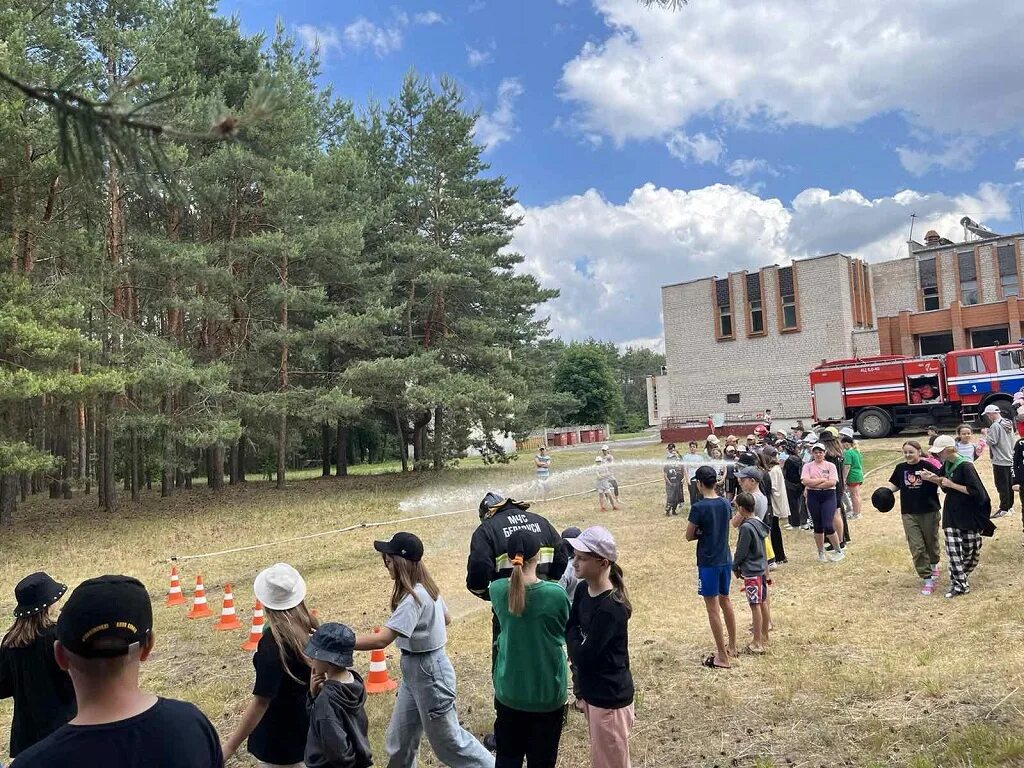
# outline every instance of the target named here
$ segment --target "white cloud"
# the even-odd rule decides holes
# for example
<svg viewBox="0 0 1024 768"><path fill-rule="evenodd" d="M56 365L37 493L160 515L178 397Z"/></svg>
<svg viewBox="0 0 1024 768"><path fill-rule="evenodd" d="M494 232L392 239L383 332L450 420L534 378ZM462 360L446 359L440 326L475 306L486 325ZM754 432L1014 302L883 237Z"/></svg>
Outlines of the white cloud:
<svg viewBox="0 0 1024 768"><path fill-rule="evenodd" d="M414 14L413 19L416 24L427 26L438 24L445 24L445 19L441 14L435 11L431 10L425 12Z"/></svg>
<svg viewBox="0 0 1024 768"><path fill-rule="evenodd" d="M509 140L518 130L515 121L515 103L525 90L517 78L505 78L500 83L497 90L496 107L490 112L481 114L476 122L475 133L476 140L486 145L487 151L493 150L503 143Z"/></svg>
<svg viewBox="0 0 1024 768"><path fill-rule="evenodd" d="M332 51L337 51L341 49L341 38L337 29L330 25L322 27L309 24L301 24L295 27L296 33L304 48L308 50L319 50L323 56Z"/></svg>
<svg viewBox="0 0 1024 768"><path fill-rule="evenodd" d="M1012 216L1008 200L1013 189L983 184L975 193L955 196L906 190L889 197L870 199L854 190L836 192L815 188L806 189L787 204L732 185L720 184L688 191L646 185L637 189L621 205L608 201L594 189L547 206L518 208L523 220L510 246L526 258L521 268L537 276L543 285L561 290L561 296L540 310L551 315L553 331L568 338L596 337L620 343L660 337L661 285L788 261L795 257L838 251L875 261L905 255L910 213L917 213L916 233L933 229L950 238L960 237L959 218L965 214L989 224Z"/></svg>
<svg viewBox="0 0 1024 768"><path fill-rule="evenodd" d="M667 138L666 145L671 155L684 162L692 160L703 164L707 163L714 164L718 163L725 149L723 143L719 140L700 133L690 136L682 131L675 131Z"/></svg>
<svg viewBox="0 0 1024 768"><path fill-rule="evenodd" d="M901 165L911 173L918 176L922 175L934 168L953 170L966 170L972 166L979 148L979 142L973 137L959 137L950 141L943 147L935 151L929 151L925 149L901 146L896 149Z"/></svg>
<svg viewBox="0 0 1024 768"><path fill-rule="evenodd" d="M1015 170L1020 171L1024 171L1024 157L1020 157L1016 162L1015 165Z"/></svg>
<svg viewBox="0 0 1024 768"><path fill-rule="evenodd" d="M361 17L344 28L342 35L346 47L356 51L367 49L371 50L380 58L401 48L403 41L402 31L396 27L382 27L362 17Z"/></svg>
<svg viewBox="0 0 1024 768"><path fill-rule="evenodd" d="M731 176L737 178L747 178L754 175L779 176L779 171L762 158L738 158L730 163L726 168L726 172Z"/></svg>
<svg viewBox="0 0 1024 768"><path fill-rule="evenodd" d="M478 49L468 45L466 46L467 54L467 63L472 67L479 67L491 63L496 49L496 44L492 42L489 47Z"/></svg>
<svg viewBox="0 0 1024 768"><path fill-rule="evenodd" d="M1024 4L1016 0L993 0L973 12L956 2L864 0L853 4L836 0L814 3L803 0L703 0L673 12L646 8L634 0L594 0L610 31L603 43L588 42L564 68L561 83L563 96L579 105L583 124L616 140L660 138L696 117L711 117L729 124L797 123L823 127L849 126L888 112L902 113L915 126L938 132L990 134L1024 127L1024 91L1017 86L1024 64L1024 47L1009 42L1006 31L1024 26Z"/></svg>

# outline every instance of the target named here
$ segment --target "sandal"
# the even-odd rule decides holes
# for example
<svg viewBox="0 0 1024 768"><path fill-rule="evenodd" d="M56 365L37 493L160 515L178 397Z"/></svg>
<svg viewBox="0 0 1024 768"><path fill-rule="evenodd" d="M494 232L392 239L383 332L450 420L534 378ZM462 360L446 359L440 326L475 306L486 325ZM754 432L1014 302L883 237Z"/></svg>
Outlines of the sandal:
<svg viewBox="0 0 1024 768"><path fill-rule="evenodd" d="M756 655L762 655L766 653L766 651L762 649L763 650L757 650L753 649L751 645L747 644L743 649L743 653L747 654Z"/></svg>
<svg viewBox="0 0 1024 768"><path fill-rule="evenodd" d="M712 653L705 658L702 662L702 666L712 669L729 669L732 667L729 665L720 665L715 662L715 655L716 654Z"/></svg>

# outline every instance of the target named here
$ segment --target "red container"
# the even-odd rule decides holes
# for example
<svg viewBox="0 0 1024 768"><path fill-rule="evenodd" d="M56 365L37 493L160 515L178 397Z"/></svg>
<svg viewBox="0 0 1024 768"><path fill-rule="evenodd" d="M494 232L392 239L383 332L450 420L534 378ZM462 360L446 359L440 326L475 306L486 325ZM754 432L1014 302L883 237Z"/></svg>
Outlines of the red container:
<svg viewBox="0 0 1024 768"><path fill-rule="evenodd" d="M596 442L605 442L606 440L605 432L602 428L596 431Z"/></svg>
<svg viewBox="0 0 1024 768"><path fill-rule="evenodd" d="M580 435L580 443L589 443L593 442L592 437L591 431L587 430L581 430Z"/></svg>
<svg viewBox="0 0 1024 768"><path fill-rule="evenodd" d="M577 437L575 432L566 432L565 435L567 439L567 445L573 445L577 444Z"/></svg>

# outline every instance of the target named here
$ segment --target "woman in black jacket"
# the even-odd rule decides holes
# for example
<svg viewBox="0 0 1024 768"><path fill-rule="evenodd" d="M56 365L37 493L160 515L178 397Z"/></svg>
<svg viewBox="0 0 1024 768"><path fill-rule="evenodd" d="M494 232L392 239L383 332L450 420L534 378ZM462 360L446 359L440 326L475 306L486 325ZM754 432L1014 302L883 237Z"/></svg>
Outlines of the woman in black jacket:
<svg viewBox="0 0 1024 768"><path fill-rule="evenodd" d="M957 453L954 438L940 434L928 450L943 462L942 473L938 474L925 470L921 471L921 478L939 486L945 494L942 521L946 544L950 575L950 586L944 597L949 599L970 592L969 576L979 563L983 536L991 536L995 529L990 519L991 500L973 464Z"/></svg>
<svg viewBox="0 0 1024 768"><path fill-rule="evenodd" d="M12 758L70 721L77 713L75 693L69 675L58 667L54 657L55 625L50 609L65 593L68 588L40 571L23 579L15 588L17 607L14 612L15 621L0 643L0 698L14 698L14 710L10 739L10 754Z"/></svg>
<svg viewBox="0 0 1024 768"><path fill-rule="evenodd" d="M801 528L807 521L806 506L804 502L804 490L801 480L803 460L796 442L788 439L784 444L787 456L782 466L790 512L788 520L788 528L793 529Z"/></svg>

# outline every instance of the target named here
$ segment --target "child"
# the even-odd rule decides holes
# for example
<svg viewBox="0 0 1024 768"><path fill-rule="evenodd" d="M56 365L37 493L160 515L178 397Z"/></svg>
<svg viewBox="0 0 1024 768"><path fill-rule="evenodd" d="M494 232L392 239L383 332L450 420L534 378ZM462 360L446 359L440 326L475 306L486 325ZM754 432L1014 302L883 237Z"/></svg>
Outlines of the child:
<svg viewBox="0 0 1024 768"><path fill-rule="evenodd" d="M731 524L739 530L733 566L733 572L736 577L743 579L745 593L752 613L753 641L746 647L747 651L756 654L763 654L767 647L770 619L763 610L766 606L768 589L767 580L768 563L763 542L769 533L767 526L755 516L755 499L750 493L742 492L735 499L737 510Z"/></svg>
<svg viewBox="0 0 1024 768"><path fill-rule="evenodd" d="M362 678L352 670L355 635L350 627L338 623L325 623L311 636L305 647L305 654L309 660L313 671L307 703L310 725L306 743L305 768L367 768L373 764L368 734L368 719L365 712L366 692Z"/></svg>
<svg viewBox="0 0 1024 768"><path fill-rule="evenodd" d="M696 469L703 463L704 459L698 451L698 443L695 441L690 441L688 445L688 452L682 456L684 476L684 483L687 487L689 495L689 502L691 506L699 499L699 494L694 476Z"/></svg>
<svg viewBox="0 0 1024 768"><path fill-rule="evenodd" d="M863 460L860 452L856 446L853 436L849 434L841 434L840 441L843 448L844 471L846 475L846 488L849 495L852 509L850 519L855 520L859 519L861 515L861 487L864 479Z"/></svg>
<svg viewBox="0 0 1024 768"><path fill-rule="evenodd" d="M14 697L14 708L10 738L10 754L13 758L71 720L76 715L76 701L71 677L58 666L54 656L54 642L56 635L56 623L50 609L67 592L67 587L57 582L44 572L37 572L21 580L15 587L17 606L14 612L15 621L0 643L0 699Z"/></svg>
<svg viewBox="0 0 1024 768"><path fill-rule="evenodd" d="M703 665L710 668L731 668L730 657L736 655L736 635L735 620L729 595L731 572L731 555L728 545L728 531L732 513L729 503L720 497L715 488L718 478L717 472L711 466L700 466L695 474L702 498L691 507L686 534L686 541L697 541L698 593L704 600L710 626L716 644L716 652L704 658Z"/></svg>
<svg viewBox="0 0 1024 768"><path fill-rule="evenodd" d="M958 454L967 460L973 462L980 458L984 451L985 443L984 441L973 443L973 431L970 425L966 424L960 424L957 429L956 449Z"/></svg>
<svg viewBox="0 0 1024 768"><path fill-rule="evenodd" d="M562 547L567 550L569 561L567 566L562 576L559 581L559 585L565 590L571 606L579 580L573 563L575 551L568 540L579 536L582 530L577 527L572 526L567 528L561 533L562 541Z"/></svg>
<svg viewBox="0 0 1024 768"><path fill-rule="evenodd" d="M670 444L669 451L663 469L666 496L665 507L665 516L678 516L678 508L683 502L683 484L684 472L679 455L676 451L674 444Z"/></svg>
<svg viewBox="0 0 1024 768"><path fill-rule="evenodd" d="M296 569L286 563L278 563L258 573L254 583L254 594L264 606L267 625L252 659L256 674L251 700L234 732L223 744L225 763L235 753L242 742L247 740L247 749L261 764L291 766L302 762L305 755L309 721L306 705L311 673L304 651L310 635L320 625L305 606L306 584Z"/></svg>
<svg viewBox="0 0 1024 768"><path fill-rule="evenodd" d="M528 768L551 768L555 766L564 719L567 694L567 666L564 649L569 608L569 599L556 584L539 580L537 573L540 545L538 537L527 529L516 529L507 538L507 555L513 566L511 577L492 582L490 589L493 610L500 626L493 676L496 714L495 731L497 758L496 764L504 768L521 768L525 756ZM586 591L587 587L581 583L576 592Z"/></svg>
<svg viewBox="0 0 1024 768"><path fill-rule="evenodd" d="M576 552L574 566L582 581L571 609L566 632L568 654L577 671L579 686L578 697L588 722L591 764L603 768L630 768L629 735L634 719L634 687L630 669L628 650L628 624L632 609L624 583L622 570L617 563L617 547L611 534L602 527L591 527L575 538L568 540Z"/></svg>
<svg viewBox="0 0 1024 768"><path fill-rule="evenodd" d="M812 522L819 562L826 562L824 543L826 535L833 546L831 561L839 561L845 558L835 527L837 500L835 489L838 482L838 471L835 464L826 460L826 449L823 443L815 443L811 450L812 460L802 467L802 483L806 489L808 511Z"/></svg>
<svg viewBox="0 0 1024 768"><path fill-rule="evenodd" d="M889 489L900 493L900 508L902 522L915 569L922 580L921 594L928 596L932 594L940 575L940 504L937 485L923 482L921 471L938 469L934 464L926 463L922 456L922 447L917 441L909 440L902 445L904 460L894 468L888 482Z"/></svg>
<svg viewBox="0 0 1024 768"><path fill-rule="evenodd" d="M541 445L534 459L536 471L536 479L541 495L542 501L546 501L548 493L549 485L551 458L547 453L546 446Z"/></svg>
<svg viewBox="0 0 1024 768"><path fill-rule="evenodd" d="M606 511L605 500L607 499L612 509L618 511L619 507L616 503L613 493L611 480L612 474L611 467L601 455L594 459L597 466L597 483L596 487L599 499L600 511Z"/></svg>
<svg viewBox="0 0 1024 768"><path fill-rule="evenodd" d="M398 532L388 541L374 541L374 547L380 554L394 584L391 600L392 615L380 632L356 636L355 650L384 649L393 642L400 648L402 678L385 738L388 766L392 768L412 768L415 764L421 736L424 732L437 758L446 765L461 768L494 768L494 759L480 743L460 725L455 707L456 679L453 667L445 651L450 617L439 590L422 561L424 550L421 540L411 533ZM551 588L565 596L557 584L550 583Z"/></svg>

